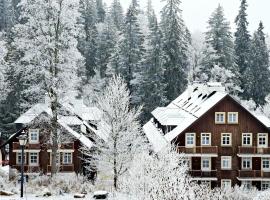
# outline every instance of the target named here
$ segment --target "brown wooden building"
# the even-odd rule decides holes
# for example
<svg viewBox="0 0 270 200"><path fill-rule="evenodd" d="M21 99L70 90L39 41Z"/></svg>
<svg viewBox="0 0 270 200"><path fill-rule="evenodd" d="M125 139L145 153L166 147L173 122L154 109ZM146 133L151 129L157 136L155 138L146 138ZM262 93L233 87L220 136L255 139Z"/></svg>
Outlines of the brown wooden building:
<svg viewBox="0 0 270 200"><path fill-rule="evenodd" d="M24 127L16 133L10 136L10 137L5 143L1 145L0 149L7 145L9 146L9 163L10 167L19 170L20 172L22 159L21 150L17 137L22 134L23 129L27 134L28 141L25 148L24 161L24 171L26 175L51 174L51 140L50 135L48 132L48 123L51 116L51 111L48 104L46 102L37 104L21 115L15 122L16 124L20 124ZM100 120L101 115L98 109L93 107L86 107L80 100L75 102L69 103L65 102L60 105L62 110L63 115L59 115L58 123L59 127L59 145L57 159L58 173L70 173L72 172L79 173L83 172L83 163L80 148L83 145L88 148L92 148L93 144L92 139L85 136L85 132L91 133L96 130L95 123Z"/></svg>
<svg viewBox="0 0 270 200"><path fill-rule="evenodd" d="M166 107L158 108L152 112L153 118L144 126L144 130L155 151L161 151L163 147L169 143L176 144L178 151L183 152L189 161L190 169L190 173L193 179L211 184L211 187L219 187L232 186L236 184L243 185L248 188L255 186L259 189L265 189L270 187L270 161L269 134L270 120L264 116L255 114L251 112L244 107L236 100L225 92L225 88L220 84L216 83L214 84L198 84L188 88L183 94Z"/></svg>

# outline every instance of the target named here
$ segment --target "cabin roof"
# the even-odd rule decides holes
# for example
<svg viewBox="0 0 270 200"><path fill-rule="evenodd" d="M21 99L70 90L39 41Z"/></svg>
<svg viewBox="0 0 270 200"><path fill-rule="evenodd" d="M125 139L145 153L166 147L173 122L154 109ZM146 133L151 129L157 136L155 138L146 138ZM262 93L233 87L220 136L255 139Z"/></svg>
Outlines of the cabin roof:
<svg viewBox="0 0 270 200"><path fill-rule="evenodd" d="M204 83L202 84L195 84L191 86L186 90L166 107L159 107L155 109L152 113L155 119L157 119L161 125L166 126L177 126L173 130L169 132L164 135L159 131L157 129L153 123L153 120L151 120L146 124L144 125L143 129L154 149L155 150L160 150L168 144L172 142L176 137L190 126L202 116L206 113L218 103L227 96L229 96L233 99L239 104L242 105L227 93L221 83ZM270 120L266 117L262 115L257 115L247 110L266 127L270 127Z"/></svg>

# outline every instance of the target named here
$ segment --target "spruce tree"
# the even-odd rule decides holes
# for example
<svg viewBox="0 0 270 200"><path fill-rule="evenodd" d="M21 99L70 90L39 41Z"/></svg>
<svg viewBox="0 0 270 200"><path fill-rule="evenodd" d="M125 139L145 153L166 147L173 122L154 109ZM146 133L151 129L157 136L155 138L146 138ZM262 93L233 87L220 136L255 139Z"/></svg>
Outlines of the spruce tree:
<svg viewBox="0 0 270 200"><path fill-rule="evenodd" d="M88 83L91 78L95 75L95 71L97 67L97 42L98 34L96 25L97 21L97 17L96 2L93 0L81 0L80 3L80 9L81 17L79 21L79 25L80 24L82 29L78 41L78 48L82 55L84 56L85 60L85 78L84 83Z"/></svg>
<svg viewBox="0 0 270 200"><path fill-rule="evenodd" d="M99 23L103 23L105 19L106 13L104 8L103 1L101 0L96 0L97 17L97 22Z"/></svg>
<svg viewBox="0 0 270 200"><path fill-rule="evenodd" d="M270 93L270 89L269 84L270 86L269 56L269 52L265 39L265 34L263 31L264 27L262 22L260 22L258 30L254 33L254 35L252 39L251 47L250 60L250 66L245 72L245 76L246 80L245 84L246 92L249 98L251 98L255 101L257 105L261 105L265 104L265 97Z"/></svg>
<svg viewBox="0 0 270 200"><path fill-rule="evenodd" d="M119 0L113 0L112 5L110 7L109 11L109 15L112 20L114 24L117 28L118 30L122 30L124 22L124 20L123 9Z"/></svg>
<svg viewBox="0 0 270 200"><path fill-rule="evenodd" d="M244 92L240 95L245 99L249 99L250 98L246 92L247 88L245 88L246 77L243 76L243 75L247 69L248 67L249 69L250 62L249 57L250 59L250 50L251 42L250 35L248 31L248 26L247 15L246 11L248 6L246 0L241 0L241 4L238 16L237 16L235 21L236 25L235 40L234 45L235 43L235 48L236 62L240 75L240 86Z"/></svg>
<svg viewBox="0 0 270 200"><path fill-rule="evenodd" d="M125 79L128 87L131 92L132 96L132 100L135 105L139 101L137 92L138 92L138 88L141 80L141 74L143 71L142 67L142 63L145 51L144 45L144 37L141 31L139 22L137 17L139 12L138 8L138 4L134 0L130 6L127 12L125 20L124 28L122 32L122 38L120 42L120 71L122 75Z"/></svg>
<svg viewBox="0 0 270 200"><path fill-rule="evenodd" d="M225 85L229 85L230 92L237 92L233 91L239 83L238 82L238 78L239 74L237 66L235 62L235 56L233 40L229 22L225 18L223 9L220 4L213 13L210 18L208 22L208 29L205 34L205 38L206 48L204 51L204 57L202 61L202 71L203 76L206 75L207 79L205 80L218 81L222 80L214 80L216 79L212 76L216 76L212 73L213 67L217 66L221 69L231 71L229 72L235 75L232 77L226 77L229 79L225 81Z"/></svg>
<svg viewBox="0 0 270 200"><path fill-rule="evenodd" d="M165 70L164 77L167 85L166 90L166 98L170 101L177 97L180 93L184 91L187 84L187 75L188 59L187 57L189 42L186 36L186 27L183 20L181 16L182 13L180 7L181 0L165 0L166 4L162 10L161 17L161 28L163 36L163 41L162 47L164 55L163 62L163 66Z"/></svg>
<svg viewBox="0 0 270 200"><path fill-rule="evenodd" d="M165 92L164 75L164 71L162 68L162 35L158 23L157 19L154 12L150 12L152 13L148 13L148 22L150 31L147 40L147 47L148 47L146 52L144 66L145 64L145 69L143 82L141 90L142 90L142 104L144 105L143 110L143 114L141 118L142 122L148 121L151 116L151 111L155 109L158 105L159 106L165 105L166 101Z"/></svg>

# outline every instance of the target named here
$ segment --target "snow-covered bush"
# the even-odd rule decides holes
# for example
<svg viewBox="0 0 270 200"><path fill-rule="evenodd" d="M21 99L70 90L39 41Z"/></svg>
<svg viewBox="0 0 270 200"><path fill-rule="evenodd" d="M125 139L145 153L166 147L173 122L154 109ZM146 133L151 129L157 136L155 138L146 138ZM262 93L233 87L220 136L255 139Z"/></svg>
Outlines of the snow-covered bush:
<svg viewBox="0 0 270 200"><path fill-rule="evenodd" d="M84 177L74 173L72 174L68 174L62 175L64 174L58 174L53 177L53 178L49 176L39 176L34 178L30 178L28 183L26 185L26 189L28 193L34 193L38 195L41 194L46 188L51 193L55 195L58 195L62 193L79 193L84 191L89 192L93 191L92 190L92 186L89 182L85 182Z"/></svg>
<svg viewBox="0 0 270 200"><path fill-rule="evenodd" d="M190 178L187 172L188 168L186 161L181 154L178 154L175 150L168 147L168 148L159 153L154 155L150 155L146 152L136 156L130 169L122 182L121 188L122 192L130 195L130 199L160 200L168 199L172 200L177 199L181 199L181 197L188 197L191 193L191 189L195 183L192 183Z"/></svg>

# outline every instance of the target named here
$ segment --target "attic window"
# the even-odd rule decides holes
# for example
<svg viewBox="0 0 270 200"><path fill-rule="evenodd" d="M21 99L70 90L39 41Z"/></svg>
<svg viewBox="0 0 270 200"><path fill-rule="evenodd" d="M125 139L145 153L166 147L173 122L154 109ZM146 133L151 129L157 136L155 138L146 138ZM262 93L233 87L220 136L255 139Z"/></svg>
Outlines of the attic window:
<svg viewBox="0 0 270 200"><path fill-rule="evenodd" d="M209 98L215 94L216 92L217 91L213 91L213 92L209 94L208 98Z"/></svg>

